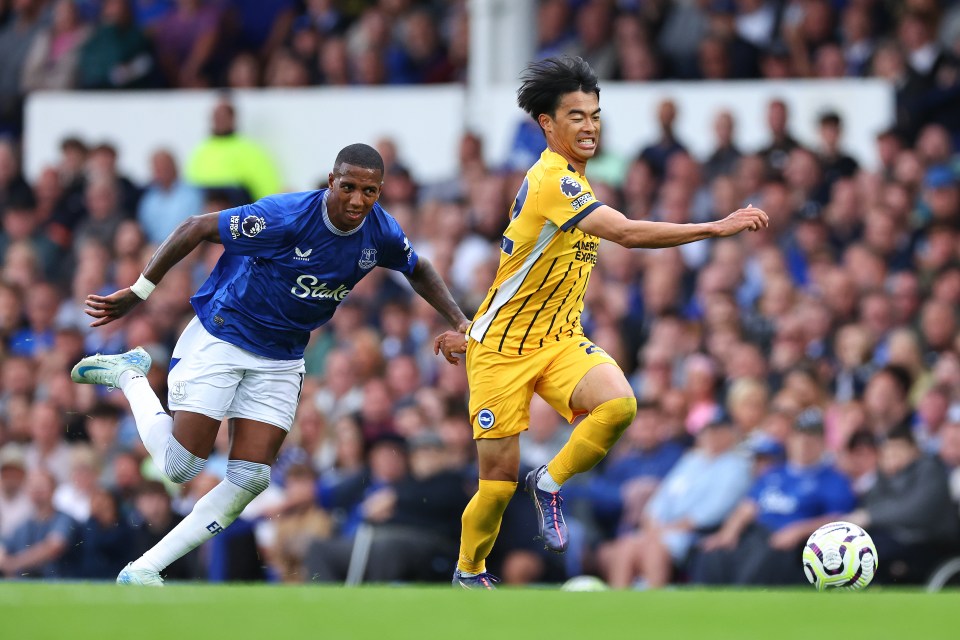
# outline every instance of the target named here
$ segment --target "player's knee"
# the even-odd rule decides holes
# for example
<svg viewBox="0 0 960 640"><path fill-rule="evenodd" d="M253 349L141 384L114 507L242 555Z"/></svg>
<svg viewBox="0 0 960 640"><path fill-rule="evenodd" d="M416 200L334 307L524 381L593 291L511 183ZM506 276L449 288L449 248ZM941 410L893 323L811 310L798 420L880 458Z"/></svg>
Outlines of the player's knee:
<svg viewBox="0 0 960 640"><path fill-rule="evenodd" d="M263 492L270 485L270 466L265 464L231 459L227 465L226 480L256 496Z"/></svg>
<svg viewBox="0 0 960 640"><path fill-rule="evenodd" d="M603 443L604 448L609 450L635 418L637 411L636 397L630 396L610 400L598 406L592 413L598 423L604 426L607 437Z"/></svg>
<svg viewBox="0 0 960 640"><path fill-rule="evenodd" d="M595 415L616 430L622 433L632 422L636 416L637 410L637 402L634 396L612 399L597 407L594 411Z"/></svg>
<svg viewBox="0 0 960 640"><path fill-rule="evenodd" d="M164 462L164 472L171 481L180 484L188 482L197 476L204 468L206 460L198 457L186 450L171 434L168 440Z"/></svg>

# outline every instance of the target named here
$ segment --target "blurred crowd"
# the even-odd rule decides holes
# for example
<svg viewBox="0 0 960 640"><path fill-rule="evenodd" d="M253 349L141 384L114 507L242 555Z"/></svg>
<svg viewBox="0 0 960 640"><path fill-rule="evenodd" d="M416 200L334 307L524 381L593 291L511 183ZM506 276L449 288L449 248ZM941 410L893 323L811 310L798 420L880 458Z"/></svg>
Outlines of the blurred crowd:
<svg viewBox="0 0 960 640"><path fill-rule="evenodd" d="M919 582L940 559L960 553L960 169L956 130L931 111L917 121L876 132L877 167L865 168L844 150L843 121L834 112L819 115L816 145L797 143L787 103L771 100L765 122L739 123L734 112L715 113L713 152L694 158L673 129L679 107L667 98L659 107L657 134L628 158L601 149L586 171L598 198L634 218L687 223L715 219L749 202L768 211L771 227L760 232L671 249L631 251L603 242L585 302L585 333L620 363L639 398L638 417L605 462L564 487L574 544L564 557L547 554L535 539L534 513L524 495L511 502L489 568L508 583L549 582L584 573L596 573L616 587L657 587L673 582L720 584L791 584L803 580L798 547L824 519L845 519L864 525L878 543L882 581ZM122 394L71 383L68 370L82 355L144 346L153 356L150 384L165 399L167 365L175 339L192 315L188 300L220 256L220 245L204 245L170 272L148 300L123 320L91 331L83 298L133 284L154 248L188 215L226 208L283 188L283 179L262 149L235 129L233 107L226 98L213 109L210 135L185 159L159 148L151 159L152 182L139 185L117 171L117 151L109 142L65 138L58 161L29 183L23 176L16 142L0 141L0 569L3 576L108 578L166 533L225 472L228 426L203 473L185 486L170 485L147 459ZM477 482L464 367L449 365L432 353L432 336L446 328L436 313L391 272L376 270L350 293L329 324L314 333L306 354L307 374L295 426L273 469L273 482L234 525L169 569L171 579L310 581L448 580L456 560L460 515ZM498 243L526 166L513 159L540 152L542 138L520 136L510 159L497 167L485 163L481 136L466 132L448 179L427 183L417 179L390 138L375 141L387 168L381 202L406 230L416 250L435 264L469 317L482 300L498 265ZM730 18L748 34L760 33L768 7L781 7L779 33L823 8L838 16L895 17L882 2L692 2L621 2L616 25L662 17L661 36L675 11ZM572 428L535 397L529 431L522 435L523 473L550 460ZM737 126L763 127L768 141L761 149L739 149L734 142ZM591 11L605 3L544 3L541 10ZM246 155L235 174L224 174L218 156ZM908 40L888 44L902 60L911 59ZM670 50L656 44L663 70ZM379 2L375 12L409 3ZM20 0L13 11L45 4ZM952 10L936 8L943 27ZM900 20L897 38L912 33ZM917 13L930 3L906 2Z"/></svg>
<svg viewBox="0 0 960 640"><path fill-rule="evenodd" d="M29 92L41 90L235 87L239 88L415 84L465 81L469 46L469 13L464 0L0 0L0 131L20 129L22 100ZM645 81L663 79L696 80L877 77L896 85L903 133L912 138L922 123L936 121L954 129L959 123L955 103L960 90L960 3L950 0L539 0L536 4L535 57L569 53L586 58L602 80Z"/></svg>

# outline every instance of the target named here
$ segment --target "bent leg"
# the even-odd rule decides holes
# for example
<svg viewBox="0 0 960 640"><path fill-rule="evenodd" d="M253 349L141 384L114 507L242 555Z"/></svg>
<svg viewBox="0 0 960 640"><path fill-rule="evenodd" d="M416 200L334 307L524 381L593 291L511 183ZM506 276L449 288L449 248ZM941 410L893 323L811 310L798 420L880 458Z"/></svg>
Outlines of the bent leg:
<svg viewBox="0 0 960 640"><path fill-rule="evenodd" d="M457 568L464 573L477 574L485 572L485 561L491 550L499 532L504 511L516 490L519 471L519 437L515 435L503 438L477 440L480 477L478 490L463 512L461 543Z"/></svg>
<svg viewBox="0 0 960 640"><path fill-rule="evenodd" d="M612 364L604 363L595 366L586 373L577 385L570 398L570 406L576 411L586 411L590 414L575 428L569 440L547 466L547 473L541 479L545 484L537 483L540 489L557 492L559 486L551 486L550 480L561 485L574 475L590 470L603 459L632 421L636 414L636 401L633 392L620 369Z"/></svg>
<svg viewBox="0 0 960 640"><path fill-rule="evenodd" d="M233 439L225 479L199 500L190 514L158 543L133 564L133 568L161 571L174 561L222 531L236 520L247 505L270 484L270 464L274 461L286 434L284 430L272 425L248 419L239 418L234 421Z"/></svg>
<svg viewBox="0 0 960 640"><path fill-rule="evenodd" d="M211 451L220 425L220 421L202 414L188 411L177 411L174 418L167 414L145 376L129 370L121 375L120 386L130 405L141 440L156 466L172 481L178 484L188 482L201 472Z"/></svg>

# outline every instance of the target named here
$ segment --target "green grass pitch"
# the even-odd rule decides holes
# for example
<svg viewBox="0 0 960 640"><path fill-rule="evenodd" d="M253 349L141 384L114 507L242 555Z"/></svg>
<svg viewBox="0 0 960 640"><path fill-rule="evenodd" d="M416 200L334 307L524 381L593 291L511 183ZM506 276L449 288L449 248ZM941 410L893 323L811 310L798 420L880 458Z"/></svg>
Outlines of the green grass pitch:
<svg viewBox="0 0 960 640"><path fill-rule="evenodd" d="M859 593L817 593L812 590L715 590L683 589L654 592L620 592L568 593L556 589L502 588L494 593L457 590L441 586L360 587L172 585L162 589L124 588L106 584L0 582L0 640L41 639L72 640L161 640L314 639L460 639L464 638L553 640L572 638L579 640L703 638L718 639L880 639L927 640L960 638L960 594L874 589Z"/></svg>

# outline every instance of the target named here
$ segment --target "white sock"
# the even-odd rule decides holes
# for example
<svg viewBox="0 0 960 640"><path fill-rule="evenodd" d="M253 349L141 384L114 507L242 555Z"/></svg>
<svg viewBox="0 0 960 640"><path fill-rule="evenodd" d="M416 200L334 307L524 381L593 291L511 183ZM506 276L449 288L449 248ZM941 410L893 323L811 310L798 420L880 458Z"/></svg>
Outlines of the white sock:
<svg viewBox="0 0 960 640"><path fill-rule="evenodd" d="M539 489L553 493L560 491L561 485L554 480L547 469L545 467L544 469L537 479L537 486Z"/></svg>
<svg viewBox="0 0 960 640"><path fill-rule="evenodd" d="M167 444L173 430L173 419L167 414L146 378L139 372L131 369L120 373L118 384L129 402L141 440L157 467L163 471L165 465Z"/></svg>
<svg viewBox="0 0 960 640"><path fill-rule="evenodd" d="M159 572L187 553L208 540L231 524L257 495L224 480L198 501L191 513L160 541L132 564L133 569L147 569Z"/></svg>

